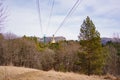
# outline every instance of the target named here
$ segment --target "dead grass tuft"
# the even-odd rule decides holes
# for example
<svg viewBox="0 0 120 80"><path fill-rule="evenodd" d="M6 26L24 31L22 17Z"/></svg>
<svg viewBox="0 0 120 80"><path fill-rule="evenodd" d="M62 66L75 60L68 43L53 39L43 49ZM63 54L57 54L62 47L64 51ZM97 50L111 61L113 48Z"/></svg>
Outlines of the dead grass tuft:
<svg viewBox="0 0 120 80"><path fill-rule="evenodd" d="M118 80L118 78L110 74L107 74L104 78L104 79L113 80Z"/></svg>

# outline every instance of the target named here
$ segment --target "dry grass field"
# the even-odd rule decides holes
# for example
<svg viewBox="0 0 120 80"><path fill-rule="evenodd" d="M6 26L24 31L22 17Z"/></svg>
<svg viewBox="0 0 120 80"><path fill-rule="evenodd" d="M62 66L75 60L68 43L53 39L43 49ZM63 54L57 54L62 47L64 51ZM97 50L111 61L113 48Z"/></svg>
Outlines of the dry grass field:
<svg viewBox="0 0 120 80"><path fill-rule="evenodd" d="M20 67L6 66L0 66L0 80L112 80L110 79L104 79L104 77L96 76L90 76L79 74L74 73L70 73L66 72L67 73L60 72L56 72L52 70L50 71L44 71L33 69L26 68Z"/></svg>

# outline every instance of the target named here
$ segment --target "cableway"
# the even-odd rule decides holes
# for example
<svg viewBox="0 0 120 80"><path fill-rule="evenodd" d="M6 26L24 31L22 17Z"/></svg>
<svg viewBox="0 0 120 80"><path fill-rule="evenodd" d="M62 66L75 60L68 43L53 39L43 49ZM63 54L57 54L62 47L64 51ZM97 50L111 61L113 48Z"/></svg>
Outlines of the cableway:
<svg viewBox="0 0 120 80"><path fill-rule="evenodd" d="M35 2L37 3L38 13L40 26L41 30L41 34L43 34L42 24L41 13L40 1L38 0Z"/></svg>
<svg viewBox="0 0 120 80"><path fill-rule="evenodd" d="M56 34L65 23L74 12L79 5L81 4L82 0L77 0L74 4L73 6L63 20L60 24L57 29L53 35L53 39L55 34L56 36ZM48 2L49 4L50 2L51 1L51 4L50 13L48 17L48 23L46 29L46 33L51 23L51 18L53 14L53 9L55 4L55 0L52 0L53 1L50 0ZM37 0L37 5L39 18L39 21L41 29L41 34L43 34L42 22L41 15L41 9L40 0ZM44 37L45 37L45 36L44 35Z"/></svg>
<svg viewBox="0 0 120 80"><path fill-rule="evenodd" d="M47 34L47 31L50 25L51 21L51 19L53 11L54 4L55 0L52 0L52 2L50 12L48 22L46 29L45 33L46 32ZM49 2L50 4L50 0L49 0Z"/></svg>
<svg viewBox="0 0 120 80"><path fill-rule="evenodd" d="M54 34L55 35L64 24L66 21L73 13L80 4L82 1L83 0L77 0L76 2L68 13L67 15L61 23L57 29Z"/></svg>

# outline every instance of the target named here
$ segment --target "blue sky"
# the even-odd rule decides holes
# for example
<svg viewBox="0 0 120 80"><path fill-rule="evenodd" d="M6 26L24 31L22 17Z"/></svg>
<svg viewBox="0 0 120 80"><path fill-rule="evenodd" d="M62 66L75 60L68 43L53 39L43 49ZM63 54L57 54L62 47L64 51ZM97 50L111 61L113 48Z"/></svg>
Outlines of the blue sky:
<svg viewBox="0 0 120 80"><path fill-rule="evenodd" d="M38 13L37 7L36 0L6 0L5 4L7 4L8 8L8 13L9 15L7 19L7 24L4 30L6 32L11 32L19 36L27 35L28 36L34 36L43 37L44 34L46 34L46 36L52 36L63 20L64 18L77 0L55 0L55 4L53 9L53 13L51 19L50 24L48 27L48 22L50 11L51 6L49 4L48 0L40 0L41 4L41 12L43 29L43 33L41 33L41 30L39 22ZM95 25L97 30L100 32L102 38L103 37L113 37L113 34L116 33L120 34L120 0L82 0L82 2L79 6L74 12L68 19L65 24L64 24L56 34L55 36L63 36L69 39L77 40L80 31L80 27L87 15L88 16L92 19L92 20ZM53 0L49 0L51 1ZM47 31L46 29L47 27Z"/></svg>

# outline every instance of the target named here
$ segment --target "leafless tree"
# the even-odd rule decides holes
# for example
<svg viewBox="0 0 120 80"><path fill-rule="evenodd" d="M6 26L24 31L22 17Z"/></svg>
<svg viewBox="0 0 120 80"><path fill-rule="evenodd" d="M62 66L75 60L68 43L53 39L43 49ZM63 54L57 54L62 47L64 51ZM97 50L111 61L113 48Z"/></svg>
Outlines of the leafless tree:
<svg viewBox="0 0 120 80"><path fill-rule="evenodd" d="M4 38L7 40L10 40L18 38L16 37L18 36L10 32L8 32L4 34Z"/></svg>
<svg viewBox="0 0 120 80"><path fill-rule="evenodd" d="M114 42L120 42L120 34L119 33L115 33L114 32L113 37Z"/></svg>
<svg viewBox="0 0 120 80"><path fill-rule="evenodd" d="M6 0L0 0L0 32L1 30L2 29L5 22L7 16L6 12L7 8L5 7L4 2Z"/></svg>

